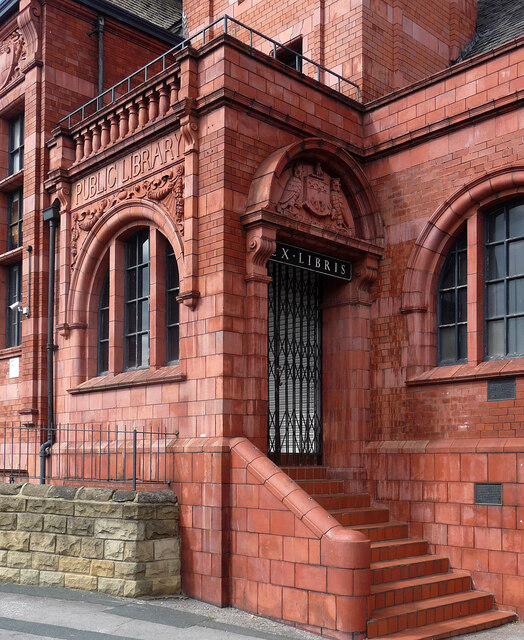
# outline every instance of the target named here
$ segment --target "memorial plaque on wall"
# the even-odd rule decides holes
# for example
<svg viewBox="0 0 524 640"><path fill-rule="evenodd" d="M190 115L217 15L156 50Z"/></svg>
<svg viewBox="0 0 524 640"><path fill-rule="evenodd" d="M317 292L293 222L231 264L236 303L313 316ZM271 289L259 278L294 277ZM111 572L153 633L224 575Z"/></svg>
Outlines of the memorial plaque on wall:
<svg viewBox="0 0 524 640"><path fill-rule="evenodd" d="M488 380L487 385L487 401L494 401L511 400L516 398L516 383L515 378L506 378L504 379Z"/></svg>
<svg viewBox="0 0 524 640"><path fill-rule="evenodd" d="M502 505L502 483L475 483L474 488L474 498L475 504L492 505Z"/></svg>

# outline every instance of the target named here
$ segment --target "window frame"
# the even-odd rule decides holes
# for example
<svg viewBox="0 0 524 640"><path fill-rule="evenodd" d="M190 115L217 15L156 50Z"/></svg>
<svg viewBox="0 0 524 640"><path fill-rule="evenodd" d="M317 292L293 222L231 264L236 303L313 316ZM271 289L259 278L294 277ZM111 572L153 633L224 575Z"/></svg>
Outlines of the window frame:
<svg viewBox="0 0 524 640"><path fill-rule="evenodd" d="M180 290L180 280L177 261L175 253L171 245L166 241L165 261L166 267L165 287L166 295L166 364L171 365L179 363L180 359L180 305L177 301ZM172 341L170 330L176 327L177 329L176 352L177 358L170 358L169 356L175 345ZM177 302L177 317L176 321L171 321L170 314L173 302ZM173 261L176 272L176 283L172 282L170 276L171 272L169 263L171 259Z"/></svg>
<svg viewBox="0 0 524 640"><path fill-rule="evenodd" d="M8 153L8 175L13 175L24 168L24 112L9 120ZM17 125L19 125L18 133L17 130Z"/></svg>
<svg viewBox="0 0 524 640"><path fill-rule="evenodd" d="M22 320L20 308L11 309L10 306L16 302L21 303L22 289L22 262L20 261L5 266L6 282L6 302L5 307L6 313L5 317L6 321L5 332L5 348L21 347L22 327Z"/></svg>
<svg viewBox="0 0 524 640"><path fill-rule="evenodd" d="M150 271L150 244L149 229L139 229L125 241L124 293L124 360L123 367L124 371L129 371L149 368L150 356L150 315L151 311L150 304L151 293L150 288L151 284ZM147 260L139 260L140 243L142 239L142 247L147 246ZM135 343L135 357L134 364L130 362L130 353L129 344L132 339ZM130 310L135 305L135 330L130 330ZM134 274L134 297L129 296L132 274ZM147 313L140 318L140 309L144 303L147 303ZM146 355L143 351L142 342L143 336L147 336L147 344ZM133 251L135 262L130 265L130 256ZM143 282L143 273L147 273L147 286ZM140 282L142 282L142 292L139 291ZM147 295L142 295L147 288ZM140 354L138 349L139 343L141 347ZM144 325L146 317L148 322Z"/></svg>
<svg viewBox="0 0 524 640"><path fill-rule="evenodd" d="M103 280L99 296L98 313L97 342L97 376L109 374L109 352L110 346L109 323L110 304L109 289L109 271L108 269ZM105 345L107 345L107 352L105 355L107 366L103 367L102 356L102 349L106 349ZM106 334L108 338L101 337Z"/></svg>
<svg viewBox="0 0 524 640"><path fill-rule="evenodd" d="M7 252L20 247L23 245L23 193L22 188L7 193ZM18 214L17 218L13 223L11 219L13 208L13 203L15 202L15 198L17 198L18 204ZM16 245L13 241L12 229L17 228L17 240Z"/></svg>

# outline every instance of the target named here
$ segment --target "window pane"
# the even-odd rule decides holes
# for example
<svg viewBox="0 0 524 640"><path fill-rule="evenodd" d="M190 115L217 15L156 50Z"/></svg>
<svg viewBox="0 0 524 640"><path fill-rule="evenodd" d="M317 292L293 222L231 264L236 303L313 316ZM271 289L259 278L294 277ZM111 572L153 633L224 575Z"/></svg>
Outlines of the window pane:
<svg viewBox="0 0 524 640"><path fill-rule="evenodd" d="M445 264L443 270L442 274L441 289L445 289L454 287L455 283L455 255L450 255Z"/></svg>
<svg viewBox="0 0 524 640"><path fill-rule="evenodd" d="M487 356L501 356L505 355L504 334L504 320L498 320L496 321L491 321L487 323Z"/></svg>
<svg viewBox="0 0 524 640"><path fill-rule="evenodd" d="M510 280L508 284L508 314L515 314L524 313L524 278L518 278L520 279Z"/></svg>
<svg viewBox="0 0 524 640"><path fill-rule="evenodd" d="M488 259L488 274L487 276L488 280L496 279L504 277L505 271L505 245L503 244L488 247L487 255Z"/></svg>
<svg viewBox="0 0 524 640"><path fill-rule="evenodd" d="M441 361L456 361L456 347L455 326L451 327L447 327L440 330L440 350L441 352L440 357Z"/></svg>
<svg viewBox="0 0 524 640"><path fill-rule="evenodd" d="M458 326L458 340L457 355L459 360L465 360L467 357L467 325L463 324Z"/></svg>
<svg viewBox="0 0 524 640"><path fill-rule="evenodd" d="M488 242L500 241L505 239L505 210L496 213L489 216L488 221Z"/></svg>
<svg viewBox="0 0 524 640"><path fill-rule="evenodd" d="M145 300L138 303L138 316L137 331L149 331L149 300Z"/></svg>
<svg viewBox="0 0 524 640"><path fill-rule="evenodd" d="M519 240L521 241L510 242L508 249L508 276L524 274L524 240Z"/></svg>
<svg viewBox="0 0 524 640"><path fill-rule="evenodd" d="M455 311L456 313L455 302L455 289L450 291L446 291L441 294L441 319L440 324L444 325L456 323L456 318Z"/></svg>
<svg viewBox="0 0 524 640"><path fill-rule="evenodd" d="M524 236L524 205L518 205L513 207L509 211L509 237L517 237Z"/></svg>
<svg viewBox="0 0 524 640"><path fill-rule="evenodd" d="M100 312L100 328L99 339L104 340L108 339L109 335L109 309L102 309Z"/></svg>
<svg viewBox="0 0 524 640"><path fill-rule="evenodd" d="M457 322L465 322L467 319L467 289L464 287L457 290L458 297Z"/></svg>
<svg viewBox="0 0 524 640"><path fill-rule="evenodd" d="M137 315L136 302L126 304L126 319L127 333L132 334L136 333L137 329Z"/></svg>
<svg viewBox="0 0 524 640"><path fill-rule="evenodd" d="M136 269L131 269L127 271L126 278L127 282L126 293L126 297L128 300L132 300L136 299L136 288L137 284L136 282L137 274Z"/></svg>
<svg viewBox="0 0 524 640"><path fill-rule="evenodd" d="M458 280L457 285L466 285L467 281L467 255L466 251L463 251L458 254Z"/></svg>
<svg viewBox="0 0 524 640"><path fill-rule="evenodd" d="M508 318L508 355L519 355L524 354L524 317L520 317L516 318Z"/></svg>
<svg viewBox="0 0 524 640"><path fill-rule="evenodd" d="M168 355L167 353L168 362L172 362L179 359L179 326L173 326L168 329Z"/></svg>
<svg viewBox="0 0 524 640"><path fill-rule="evenodd" d="M488 318L505 315L504 302L504 283L491 284L487 286L487 314Z"/></svg>
<svg viewBox="0 0 524 640"><path fill-rule="evenodd" d="M148 366L149 350L149 338L148 334L142 334L138 336L139 346L139 354L140 361L137 366Z"/></svg>
<svg viewBox="0 0 524 640"><path fill-rule="evenodd" d="M131 335L133 336L128 337L126 341L127 351L127 368L136 368L137 364L136 343L136 335Z"/></svg>
<svg viewBox="0 0 524 640"><path fill-rule="evenodd" d="M168 324L173 324L179 322L179 304L176 299L175 295L170 295L168 299Z"/></svg>

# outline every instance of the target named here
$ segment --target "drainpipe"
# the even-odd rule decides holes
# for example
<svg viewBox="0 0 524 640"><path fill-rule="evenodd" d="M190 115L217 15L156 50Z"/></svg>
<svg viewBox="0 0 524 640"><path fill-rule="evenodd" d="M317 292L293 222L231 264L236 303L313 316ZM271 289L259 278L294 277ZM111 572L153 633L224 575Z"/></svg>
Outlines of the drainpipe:
<svg viewBox="0 0 524 640"><path fill-rule="evenodd" d="M54 352L55 348L54 339L54 313L55 269L56 231L59 225L60 204L58 200L55 200L50 208L44 209L43 214L44 222L49 222L49 267L48 290L47 357L47 395L48 415L47 440L40 446L40 484L45 484L46 476L46 460L51 452L51 447L54 441Z"/></svg>
<svg viewBox="0 0 524 640"><path fill-rule="evenodd" d="M97 18L96 23L95 30L97 34L98 42L98 96L103 92L104 78L104 32L105 20L104 16L100 15ZM99 109L102 105L99 105Z"/></svg>

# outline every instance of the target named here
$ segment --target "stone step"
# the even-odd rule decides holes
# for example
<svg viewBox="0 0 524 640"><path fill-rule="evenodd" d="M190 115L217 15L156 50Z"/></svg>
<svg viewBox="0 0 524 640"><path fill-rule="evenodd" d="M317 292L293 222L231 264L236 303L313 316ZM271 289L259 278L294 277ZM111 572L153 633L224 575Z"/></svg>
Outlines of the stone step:
<svg viewBox="0 0 524 640"><path fill-rule="evenodd" d="M369 494L361 494L335 493L333 494L313 494L312 497L327 510L337 510L370 507L370 498Z"/></svg>
<svg viewBox="0 0 524 640"><path fill-rule="evenodd" d="M372 585L417 578L426 575L446 573L449 571L449 561L446 556L428 555L371 563Z"/></svg>
<svg viewBox="0 0 524 640"><path fill-rule="evenodd" d="M369 538L371 542L394 540L407 538L409 533L409 526L405 523L393 521L365 525L367 524L349 527L353 529L361 532Z"/></svg>
<svg viewBox="0 0 524 640"><path fill-rule="evenodd" d="M327 468L323 466L284 466L280 468L294 480L300 480L323 479L327 477Z"/></svg>
<svg viewBox="0 0 524 640"><path fill-rule="evenodd" d="M406 538L406 539L382 541L371 543L371 561L375 562L391 560L408 557L427 554L428 546L427 540L415 539Z"/></svg>
<svg viewBox="0 0 524 640"><path fill-rule="evenodd" d="M315 495L324 495L339 494L343 493L344 486L344 482L339 480L325 479L295 479L295 482L309 494L312 496Z"/></svg>
<svg viewBox="0 0 524 640"><path fill-rule="evenodd" d="M434 574L411 579L373 585L371 589L371 600L370 605L372 610L417 601L471 590L471 578L467 572L460 571L453 573Z"/></svg>
<svg viewBox="0 0 524 640"><path fill-rule="evenodd" d="M363 508L347 509L333 509L329 511L343 526L354 527L361 525L375 524L379 523L382 524L388 522L389 518L389 509L377 507L361 507Z"/></svg>
<svg viewBox="0 0 524 640"><path fill-rule="evenodd" d="M367 632L368 638L372 638L427 625L449 620L468 616L492 610L493 606L493 598L491 594L475 591L469 591L461 593L444 596L378 609L372 612L372 617L367 626Z"/></svg>
<svg viewBox="0 0 524 640"><path fill-rule="evenodd" d="M492 610L485 612L471 615L425 625L418 627L376 636L374 640L438 640L475 632L499 626L516 620L516 615L510 612L498 611Z"/></svg>

